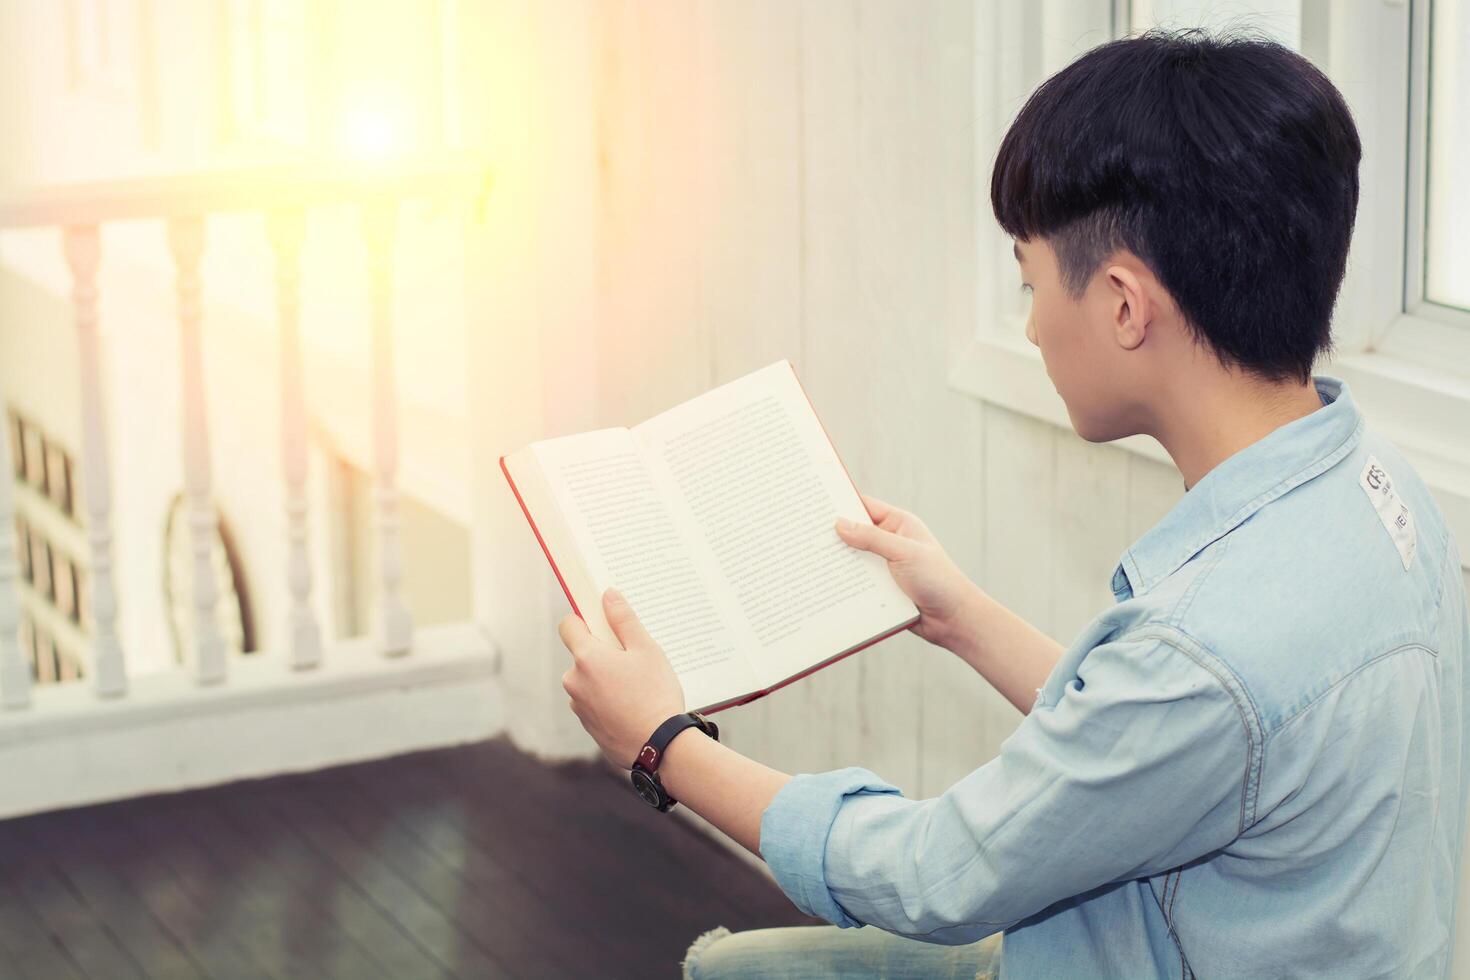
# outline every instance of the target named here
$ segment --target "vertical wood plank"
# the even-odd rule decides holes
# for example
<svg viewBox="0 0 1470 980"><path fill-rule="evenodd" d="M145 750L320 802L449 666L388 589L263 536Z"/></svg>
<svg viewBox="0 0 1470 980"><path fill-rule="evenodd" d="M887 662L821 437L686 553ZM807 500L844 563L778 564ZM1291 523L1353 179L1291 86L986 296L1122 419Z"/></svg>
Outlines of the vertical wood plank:
<svg viewBox="0 0 1470 980"><path fill-rule="evenodd" d="M859 207L864 176L858 161L861 101L859 17L857 0L826 0L798 5L799 65L800 198L801 346L792 363L859 489L872 490L873 474L856 462L865 448L865 434L855 434L853 422L874 410L869 391L853 391L852 379L865 377L866 349L843 341L869 316L864 303L849 286L864 264ZM871 764L859 737L868 711L862 702L863 660L896 640L891 640L817 672L783 695L792 708L787 731L793 743L783 749L782 760L794 768L819 771L849 764Z"/></svg>
<svg viewBox="0 0 1470 980"><path fill-rule="evenodd" d="M710 383L725 382L785 356L799 364L801 295L800 250L799 11L791 4L770 0L730 4L703 0L697 7L698 120L695 128L697 208L690 219L697 237L700 316L709 339ZM725 712L734 745L760 760L791 769L788 752L805 738L816 721L805 716L803 696L791 686L753 703Z"/></svg>
<svg viewBox="0 0 1470 980"><path fill-rule="evenodd" d="M697 190L701 165L698 129L703 111L698 8L693 4L651 5L630 0L614 0L594 8L599 27L594 107L599 162L597 195L599 412L606 425L631 425L706 390L713 381L706 327L701 308L699 200Z"/></svg>
<svg viewBox="0 0 1470 980"><path fill-rule="evenodd" d="M1052 617L1053 547L1056 480L1055 446L1057 431L1052 425L991 404L986 411L985 541L986 549L983 587L1000 602L1044 632L1054 636ZM989 744L995 752L1023 716L993 688L989 688L987 709Z"/></svg>
<svg viewBox="0 0 1470 980"><path fill-rule="evenodd" d="M1053 544L1052 636L1067 645L1094 617L1115 603L1110 584L1113 570L1129 541L1127 537L1128 489L1128 462L1126 452L1111 446L1089 443L1070 431L1056 430L1055 510Z"/></svg>
<svg viewBox="0 0 1470 980"><path fill-rule="evenodd" d="M1183 480L1177 469L1169 465L1153 461L1128 452L1129 480L1129 502L1127 518L1128 540L1130 545L1158 523L1184 496Z"/></svg>
<svg viewBox="0 0 1470 980"><path fill-rule="evenodd" d="M964 563L966 544L976 539L978 513L966 514L983 473L981 413L946 384L948 342L956 323L974 323L974 238L971 225L973 186L970 4L937 2L917 10L872 0L860 4L862 110L858 160L864 180L853 206L862 218L860 238L869 256L853 281L864 282L869 315L866 331L877 340L870 352L868 381L869 457L896 502L917 513ZM970 719L983 713L984 681L970 680L974 699L951 710L927 700L926 669L952 655L904 633L863 662L863 707L873 712L860 745L874 767L912 795L924 795L950 782L945 769L962 774L983 762L987 754ZM923 739L930 715L950 729L926 748Z"/></svg>
<svg viewBox="0 0 1470 980"><path fill-rule="evenodd" d="M73 300L77 333L82 431L82 466L90 551L89 588L93 634L93 665L95 690L100 697L116 697L126 692L127 682L123 653L117 631L117 599L113 572L110 477L106 432L102 412L100 380L96 273L100 260L100 237L97 225L71 226L63 230L63 250L73 281Z"/></svg>
<svg viewBox="0 0 1470 980"><path fill-rule="evenodd" d="M699 187L709 167L699 129L705 113L726 111L709 100L700 43L701 13L697 4L653 6L631 0L616 0L596 6L598 29L594 107L599 166L597 194L598 410L604 426L631 426L716 384L711 355L710 323L701 273L704 227ZM765 753L764 705L754 704L724 711L719 718L724 742L758 758Z"/></svg>
<svg viewBox="0 0 1470 980"><path fill-rule="evenodd" d="M969 345L996 285L984 272L1001 251L995 237L977 234L977 222L993 223L988 204L989 155L981 152L975 129L984 125L985 109L977 101L977 77L990 71L977 39L990 32L994 15L983 5L957 3L940 6L925 42L924 62L943 72L933 78L936 89L921 98L936 125L928 153L939 153L946 166L926 178L928 206L937 209L944 246L932 261L946 269L940 288L945 296L940 334L923 333L937 345L927 353L939 377L924 387L936 401L924 409L932 421L924 428L930 437L923 456L942 462L941 475L924 481L915 499L919 512L962 570L975 582L984 582L990 548L986 499L991 464L986 405L949 387L947 377L954 352ZM1020 716L980 675L946 651L930 648L923 662L920 792L933 797L995 756L999 743L993 732L1009 732Z"/></svg>
<svg viewBox="0 0 1470 980"><path fill-rule="evenodd" d="M945 122L951 138L965 145L954 147L951 165L957 169L942 186L950 221L960 236L943 250L952 287L965 291L968 304L955 297L953 313L945 318L949 346L938 362L943 373L982 327L977 311L994 309L998 295L1013 289L1014 267L1007 238L995 232L986 189L994 148L1000 137L1000 105L994 94L1006 50L994 51L997 20L1011 5L964 4L947 7L943 41L951 91L961 97L943 101L946 111L962 114ZM921 663L921 747L919 793L932 798L993 757L997 744L991 730L1007 730L1019 716L978 673L943 649L927 649ZM988 454L986 432L987 404L949 389L947 379L935 383L935 389L948 392L941 429L950 433L948 448L942 451L943 476L926 481L923 501L911 504L967 576L977 583L984 581L989 544L986 538L985 487Z"/></svg>
<svg viewBox="0 0 1470 980"><path fill-rule="evenodd" d="M569 709L559 679L572 660L556 633L556 623L571 611L500 470L499 456L534 440L596 428L599 396L596 276L596 243L599 146L594 104L597 3L509 0L456 5L459 117L465 146L495 161L495 184L481 220L466 222L464 308L481 312L486 320L466 331L469 412L476 422L471 433L473 587L475 618L503 645L507 730L517 743L546 758L595 754L596 746Z"/></svg>

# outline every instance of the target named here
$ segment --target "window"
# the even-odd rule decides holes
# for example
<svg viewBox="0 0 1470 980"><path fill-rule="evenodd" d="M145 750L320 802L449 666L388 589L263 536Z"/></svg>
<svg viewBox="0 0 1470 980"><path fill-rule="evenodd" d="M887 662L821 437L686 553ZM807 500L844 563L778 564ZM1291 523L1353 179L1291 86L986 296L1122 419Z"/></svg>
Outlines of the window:
<svg viewBox="0 0 1470 980"><path fill-rule="evenodd" d="M1426 180L1423 298L1427 305L1470 314L1470 87L1470 62L1460 55L1470 49L1470 3L1465 0L1432 0L1428 5L1429 44L1427 53ZM1468 321L1455 316L1454 321L1470 326ZM1444 312L1431 309L1426 313Z"/></svg>
<svg viewBox="0 0 1470 980"><path fill-rule="evenodd" d="M1350 102L1364 145L1358 219L1334 329L1339 354L1350 356L1377 351L1470 381L1470 180L1470 61L1456 55L1470 48L1470 0L1342 0L1244 0L1225 3L1178 0L1043 0L1020 13L976 3L978 165L978 187L988 187L988 168L1002 135L1026 95L1046 77L1101 40L1156 27L1245 28L1265 34L1301 52L1324 70ZM1024 303L1004 288L982 300L988 324L981 337L1003 345L1022 337ZM1008 242L996 240L981 251L997 259L989 268L1003 287L1013 282ZM977 216L980 234L1000 239L982 199Z"/></svg>
<svg viewBox="0 0 1470 980"><path fill-rule="evenodd" d="M1470 0L1040 0L1025 4L993 4L974 2L975 231L977 328L953 353L949 383L964 392L1070 430L1070 417L1045 372L1039 353L1025 338L1025 298L1019 289L1009 240L995 225L989 205L990 168L1003 135L1029 93L1047 77L1101 41L1152 27L1248 28L1289 45L1321 68L1341 91L1353 113L1363 145L1359 204L1346 274L1333 316L1334 357L1319 361L1315 371L1346 380L1374 426L1405 452L1436 494L1458 539L1470 540L1470 345L1470 61L1460 55L1470 48ZM1113 445L1167 463L1171 461L1155 440L1136 434Z"/></svg>

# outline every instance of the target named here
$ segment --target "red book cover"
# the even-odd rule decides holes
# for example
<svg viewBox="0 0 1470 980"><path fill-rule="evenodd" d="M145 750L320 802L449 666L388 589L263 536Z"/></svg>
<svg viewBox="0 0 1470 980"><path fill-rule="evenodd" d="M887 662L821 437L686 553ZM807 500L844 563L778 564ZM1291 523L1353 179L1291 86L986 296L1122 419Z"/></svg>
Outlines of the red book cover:
<svg viewBox="0 0 1470 980"><path fill-rule="evenodd" d="M915 617L835 657L815 664L803 671L772 686L704 710L703 714L711 714L727 708L750 703L849 656L910 627L920 618ZM505 463L506 456L499 457L500 468L574 612L585 621L546 542ZM862 496L818 415L819 424L860 501ZM796 380L815 416L815 409L798 376Z"/></svg>

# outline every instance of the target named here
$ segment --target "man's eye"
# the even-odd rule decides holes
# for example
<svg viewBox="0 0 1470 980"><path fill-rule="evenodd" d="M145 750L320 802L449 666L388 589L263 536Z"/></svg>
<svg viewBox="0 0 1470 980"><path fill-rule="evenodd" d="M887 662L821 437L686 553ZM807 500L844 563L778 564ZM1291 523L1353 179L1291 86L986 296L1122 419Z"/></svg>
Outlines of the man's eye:
<svg viewBox="0 0 1470 980"><path fill-rule="evenodd" d="M1033 290L1030 284L1023 283L1020 287L1020 291L1024 294L1028 295L1032 294Z"/></svg>

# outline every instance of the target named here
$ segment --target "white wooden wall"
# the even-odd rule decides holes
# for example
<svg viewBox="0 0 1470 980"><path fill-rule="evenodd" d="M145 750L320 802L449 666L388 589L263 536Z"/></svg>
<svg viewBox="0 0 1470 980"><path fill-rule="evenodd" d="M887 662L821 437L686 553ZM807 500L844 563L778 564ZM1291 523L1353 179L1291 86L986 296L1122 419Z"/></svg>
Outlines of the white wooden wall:
<svg viewBox="0 0 1470 980"><path fill-rule="evenodd" d="M989 102L975 72L1010 78L1009 63L986 67L976 53L987 46L969 0L901 4L875 0L738 0L659 4L630 0L489 0L460 8L461 115L467 140L497 159L497 182L485 223L468 231L467 361L472 447L475 611L504 649L507 730L522 747L550 757L597 752L566 706L558 679L570 661L553 630L568 608L498 471L498 456L538 437L631 423L782 356L791 358L859 487L920 514L968 573L995 596L1065 644L1111 600L1109 576L1123 549L1154 525L1184 494L1176 470L952 390L945 381L951 361L1017 283L996 281L997 247L985 199L990 161L974 149L1011 115L1026 92L997 92ZM730 745L790 773L864 764L917 798L932 797L994 756L1022 716L952 655L904 633L755 703L718 716ZM1085 33L1077 25L1039 24L1042 63L1062 59ZM1460 928L1456 963L1470 963L1470 929ZM1462 904L1470 901L1470 873L1461 882Z"/></svg>
<svg viewBox="0 0 1470 980"><path fill-rule="evenodd" d="M900 4L875 0L752 0L666 4L610 0L535 6L522 22L542 39L526 46L587 87L592 142L555 161L558 174L589 173L596 193L538 226L534 255L560 236L558 269L527 269L512 240L498 258L516 267L499 296L516 322L472 352L472 373L493 363L504 378L509 351L536 351L548 395L498 428L518 432L497 453L540 435L636 422L698 392L784 356L792 360L859 488L919 513L977 583L1064 644L1112 600L1108 578L1122 551L1167 512L1184 493L1177 471L951 390L944 379L951 359L978 324L984 262L977 252L977 221L986 220L989 161L976 160L971 0ZM904 633L758 702L718 716L731 745L791 773L863 764L915 796L932 796L992 757L1022 717L979 677L945 651ZM479 586L485 613L538 645L519 653L524 692L554 717L567 709L555 680L566 666L564 650L539 638L567 609L558 589L536 582L534 614ZM551 580L497 470L476 466L486 513L512 515L479 544L477 572L497 576L501 588L526 590L525 578ZM576 106L575 93L534 67L516 78L529 105ZM536 289L575 323L526 313ZM531 127L531 157L554 138ZM549 283L565 284L573 297L545 295ZM590 208L591 232L579 224L579 207ZM485 393L481 405L492 415L498 399ZM537 323L554 335L527 340ZM515 176L500 192L515 200ZM595 385L595 407L580 403Z"/></svg>
<svg viewBox="0 0 1470 980"><path fill-rule="evenodd" d="M1176 474L954 391L944 382L951 356L976 325L976 174L973 124L971 3L822 2L703 3L672 7L622 1L601 6L595 86L600 155L598 377L603 424L633 423L683 398L784 356L792 359L858 487L923 516L967 572L997 597L1064 642L1110 599L1108 578L1123 548L1184 492ZM993 756L1021 716L976 674L943 650L905 633L756 703L721 715L732 745L783 770L812 772L852 764L867 765L912 795L932 796Z"/></svg>

